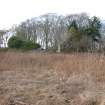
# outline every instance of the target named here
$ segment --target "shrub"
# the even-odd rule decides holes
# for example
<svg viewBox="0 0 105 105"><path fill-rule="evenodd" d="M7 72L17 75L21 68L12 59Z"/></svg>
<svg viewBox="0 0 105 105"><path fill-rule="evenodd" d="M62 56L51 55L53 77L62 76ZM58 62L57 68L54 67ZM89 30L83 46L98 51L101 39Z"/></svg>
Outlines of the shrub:
<svg viewBox="0 0 105 105"><path fill-rule="evenodd" d="M19 38L15 36L12 36L8 41L8 47L11 48L21 48L21 47L23 43L23 41Z"/></svg>
<svg viewBox="0 0 105 105"><path fill-rule="evenodd" d="M41 45L37 43L34 44L35 47L33 48L37 49L41 47Z"/></svg>
<svg viewBox="0 0 105 105"><path fill-rule="evenodd" d="M18 49L27 50L37 49L41 47L39 44L35 43L34 43L31 41L24 41L18 37L16 36L14 36L10 38L8 42L8 47L10 48L14 48Z"/></svg>
<svg viewBox="0 0 105 105"><path fill-rule="evenodd" d="M29 50L36 49L40 48L40 45L36 43L34 43L30 41L24 41L21 47L21 49L25 50Z"/></svg>

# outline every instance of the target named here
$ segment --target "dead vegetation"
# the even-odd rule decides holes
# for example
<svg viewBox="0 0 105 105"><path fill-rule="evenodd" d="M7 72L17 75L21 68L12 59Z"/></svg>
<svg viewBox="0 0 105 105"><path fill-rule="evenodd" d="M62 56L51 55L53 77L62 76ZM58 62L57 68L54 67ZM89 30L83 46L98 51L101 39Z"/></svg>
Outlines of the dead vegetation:
<svg viewBox="0 0 105 105"><path fill-rule="evenodd" d="M19 52L1 52L0 55L0 105L105 105L105 56L102 54L78 53L72 54L59 54L39 53L29 52L25 53Z"/></svg>

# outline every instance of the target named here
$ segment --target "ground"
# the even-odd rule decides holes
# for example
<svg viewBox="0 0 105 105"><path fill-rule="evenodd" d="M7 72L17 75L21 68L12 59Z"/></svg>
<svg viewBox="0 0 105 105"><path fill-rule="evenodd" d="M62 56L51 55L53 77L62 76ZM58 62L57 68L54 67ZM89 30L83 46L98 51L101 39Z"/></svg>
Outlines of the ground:
<svg viewBox="0 0 105 105"><path fill-rule="evenodd" d="M61 54L30 52L14 52L8 51L10 52L0 52L0 105L105 105L105 57L103 54L81 53L65 54Z"/></svg>

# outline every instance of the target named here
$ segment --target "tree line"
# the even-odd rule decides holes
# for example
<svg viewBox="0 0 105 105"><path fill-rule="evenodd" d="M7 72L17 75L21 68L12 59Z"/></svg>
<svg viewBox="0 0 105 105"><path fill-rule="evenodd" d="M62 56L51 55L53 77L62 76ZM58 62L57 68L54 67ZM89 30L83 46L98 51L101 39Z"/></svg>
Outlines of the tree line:
<svg viewBox="0 0 105 105"><path fill-rule="evenodd" d="M101 22L100 18L96 17L97 16L90 17L85 13L69 15L68 16L64 16L51 13L49 13L36 18L29 19L23 22L19 25L17 26L13 29L14 33L14 35L24 41L30 41L34 44L38 43L39 45L40 43L41 48L45 49L46 51L67 52L77 51L78 52L89 52L100 51L104 51L105 47L105 41L104 36L101 31L103 26Z"/></svg>

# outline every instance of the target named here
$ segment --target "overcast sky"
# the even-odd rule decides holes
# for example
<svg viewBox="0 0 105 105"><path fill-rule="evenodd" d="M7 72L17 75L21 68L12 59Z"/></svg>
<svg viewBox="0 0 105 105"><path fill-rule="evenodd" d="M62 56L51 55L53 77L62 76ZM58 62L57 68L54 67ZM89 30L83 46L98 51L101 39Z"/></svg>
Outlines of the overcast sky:
<svg viewBox="0 0 105 105"><path fill-rule="evenodd" d="M105 0L0 0L0 29L5 29L9 28L14 24L18 24L23 21L24 21L29 18L34 17L47 13L57 13L65 15L68 14L78 13L85 12L92 16L93 15L95 15L101 18L101 19L105 19Z"/></svg>

